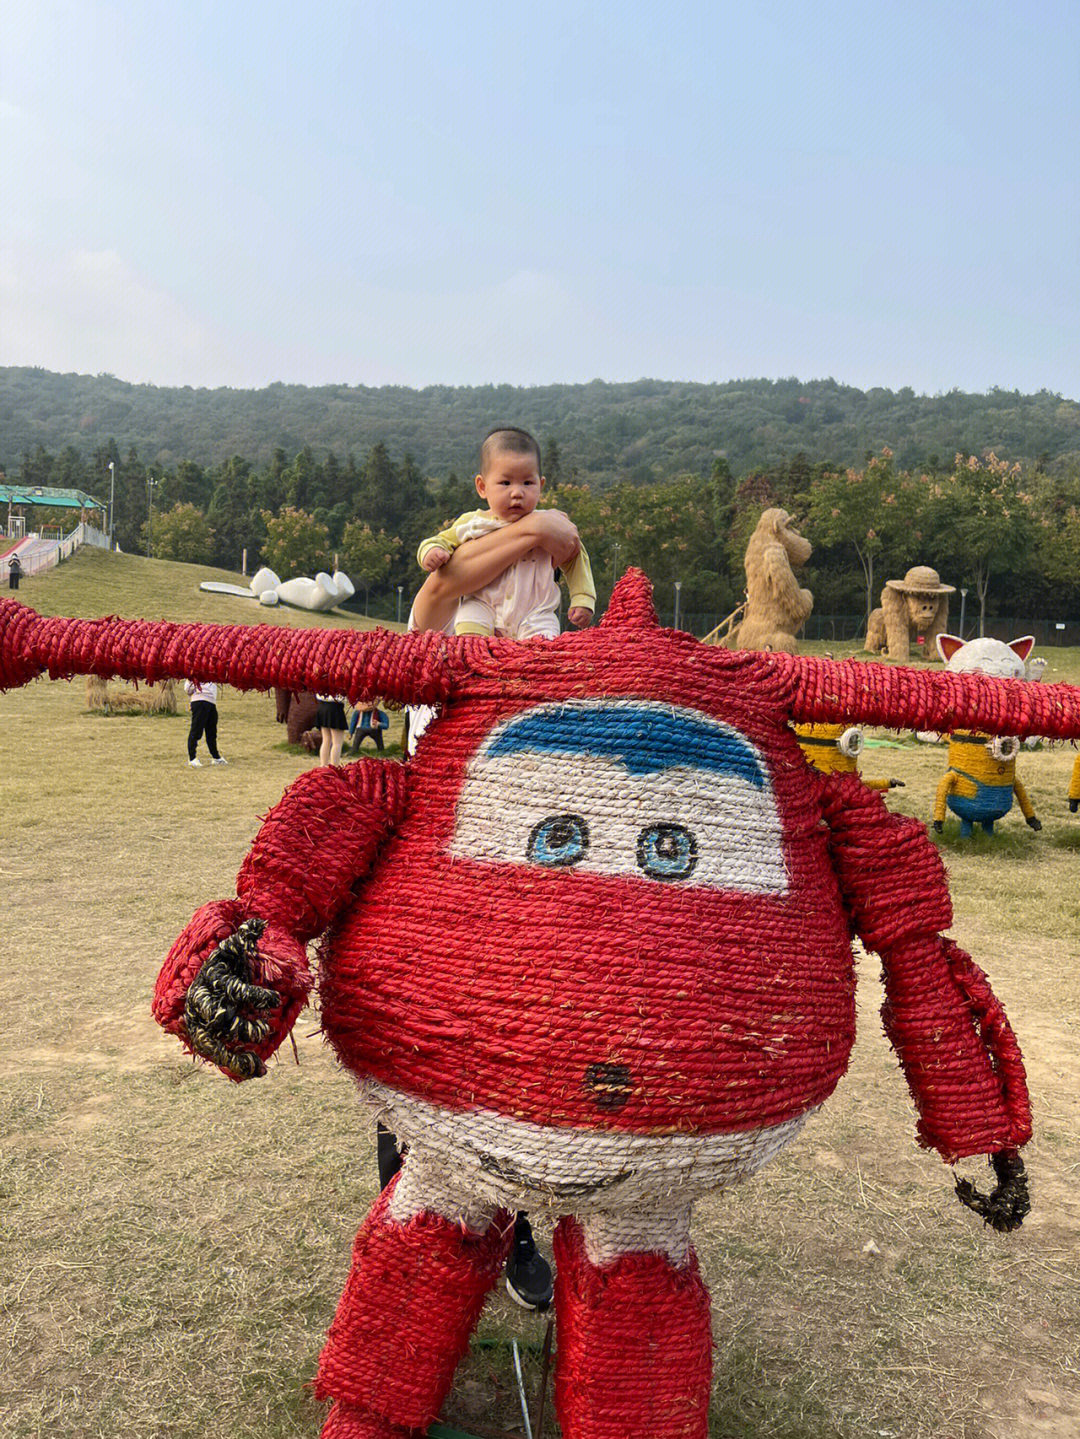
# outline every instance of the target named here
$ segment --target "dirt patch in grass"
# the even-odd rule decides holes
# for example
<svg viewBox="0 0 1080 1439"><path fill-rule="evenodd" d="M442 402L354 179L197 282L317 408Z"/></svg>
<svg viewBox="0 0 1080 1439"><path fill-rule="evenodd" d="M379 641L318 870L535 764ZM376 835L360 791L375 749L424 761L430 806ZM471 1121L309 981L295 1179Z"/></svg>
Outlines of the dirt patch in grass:
<svg viewBox="0 0 1080 1439"><path fill-rule="evenodd" d="M350 1081L334 1064L309 1013L297 1027L298 1066L287 1049L263 1082L238 1087L189 1062L148 1017L154 978L172 939L198 904L228 894L260 816L311 759L282 749L270 697L222 694L220 743L231 764L192 772L184 762L185 719L88 716L79 681L36 685L0 698L4 754L0 796L5 965L0 970L0 1009L7 1023L0 1058L0 1359L7 1439L314 1438L323 1415L307 1386L347 1271L351 1239L376 1193L373 1144ZM996 1237L954 1201L950 1170L916 1146L907 1090L879 1026L877 961L860 960L859 1037L849 1074L801 1139L754 1181L699 1205L695 1237L713 1299L716 1364L712 1433L725 1439L1072 1439L1080 1430L1080 1314L1075 1273L1080 1243L1080 973L1078 969L1080 819L1064 806L1072 751L1064 747L1021 756L1021 770L1046 828L1036 836L1014 814L996 842L942 846L952 879L957 937L990 973L1027 1054L1037 1126L1027 1157L1036 1209L1018 1235ZM243 606L200 594L186 568L99 555L25 585L27 602L60 613L140 612L236 621ZM517 1336L534 1383L545 1322L494 1296L447 1413L460 1425L519 1425L508 1345ZM906 779L889 804L927 819L945 750L908 743L866 750L862 769ZM139 603L132 576L152 582L160 609Z"/></svg>

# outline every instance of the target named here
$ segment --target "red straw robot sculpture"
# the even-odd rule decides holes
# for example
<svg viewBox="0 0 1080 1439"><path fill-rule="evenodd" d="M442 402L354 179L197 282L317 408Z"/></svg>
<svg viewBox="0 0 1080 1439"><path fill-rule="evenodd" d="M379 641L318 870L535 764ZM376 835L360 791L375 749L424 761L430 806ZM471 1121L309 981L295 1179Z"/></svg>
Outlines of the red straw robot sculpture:
<svg viewBox="0 0 1080 1439"><path fill-rule="evenodd" d="M1066 738L1080 737L1080 689L861 663L715 649L657 625L647 579L633 570L619 584L601 627L548 641L41 618L13 601L0 601L0 686L84 673L150 679L193 677L250 690L281 686L442 706L408 765L368 760L304 773L269 813L239 873L236 896L201 907L169 952L153 1001L159 1023L236 1080L260 1075L311 994L307 947L316 937L323 1030L365 1097L409 1148L404 1168L366 1217L318 1370L317 1394L332 1401L323 1439L400 1439L422 1433L439 1411L509 1245L515 1208L556 1216L557 1409L566 1439L702 1439L707 1434L711 1365L709 1303L689 1235L693 1201L756 1170L792 1139L844 1075L855 1033L853 933L882 958L886 1025L917 1107L919 1138L947 1161L988 1154L997 1178L989 1195L960 1180L960 1197L1000 1230L1017 1226L1029 1206L1020 1148L1031 1134L1023 1064L1011 1029L980 968L946 936L952 917L944 869L920 822L892 814L854 775L821 775L806 765L790 723L824 722Z"/></svg>

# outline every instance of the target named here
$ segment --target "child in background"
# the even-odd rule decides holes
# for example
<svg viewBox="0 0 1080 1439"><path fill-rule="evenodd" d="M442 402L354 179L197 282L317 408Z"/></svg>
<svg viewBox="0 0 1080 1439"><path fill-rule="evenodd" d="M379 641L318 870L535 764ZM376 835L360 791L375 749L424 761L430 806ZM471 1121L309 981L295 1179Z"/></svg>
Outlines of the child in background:
<svg viewBox="0 0 1080 1439"><path fill-rule="evenodd" d="M359 752L363 739L370 737L374 741L377 751L383 751L384 747L383 731L389 727L389 716L376 706L366 706L354 710L349 718L348 731L352 739L352 753Z"/></svg>
<svg viewBox="0 0 1080 1439"><path fill-rule="evenodd" d="M476 490L488 507L460 515L447 530L423 540L418 548L418 562L429 574L448 562L457 546L527 517L535 509L545 482L540 470L541 458L538 442L527 432L515 427L498 427L485 436L481 452L481 471L475 478ZM550 555L539 548L517 561L479 592L461 597L453 629L456 635L500 635L515 639L554 638L560 633L558 611L560 596ZM596 596L588 557L583 546L564 572L570 593L569 621L577 628L591 624Z"/></svg>
<svg viewBox="0 0 1080 1439"><path fill-rule="evenodd" d="M191 723L188 738L188 763L190 767L203 767L196 753L199 739L204 737L213 765L224 765L228 762L220 755L217 746L217 684L185 680L184 689L190 699Z"/></svg>

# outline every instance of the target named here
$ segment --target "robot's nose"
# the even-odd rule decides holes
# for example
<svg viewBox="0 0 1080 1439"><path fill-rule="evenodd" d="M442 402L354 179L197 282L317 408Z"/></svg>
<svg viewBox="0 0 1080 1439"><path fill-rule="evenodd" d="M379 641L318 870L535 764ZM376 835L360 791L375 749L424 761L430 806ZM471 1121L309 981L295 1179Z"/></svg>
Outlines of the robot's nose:
<svg viewBox="0 0 1080 1439"><path fill-rule="evenodd" d="M585 1070L584 1087L600 1110L607 1112L618 1111L627 1103L634 1089L634 1082L630 1070L624 1065L612 1063L592 1063Z"/></svg>

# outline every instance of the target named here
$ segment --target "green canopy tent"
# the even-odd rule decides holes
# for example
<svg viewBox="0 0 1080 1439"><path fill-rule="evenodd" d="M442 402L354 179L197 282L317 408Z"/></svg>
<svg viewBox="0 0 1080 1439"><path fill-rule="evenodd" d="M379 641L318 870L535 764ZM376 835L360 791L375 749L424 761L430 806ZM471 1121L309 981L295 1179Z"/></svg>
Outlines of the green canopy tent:
<svg viewBox="0 0 1080 1439"><path fill-rule="evenodd" d="M20 518L26 519L24 512L27 508L79 510L79 522L86 522L90 513L99 511L103 518L106 506L85 491L72 488L41 486L30 486L0 481L0 504L7 504L7 533L11 534L13 513L18 510Z"/></svg>

